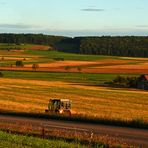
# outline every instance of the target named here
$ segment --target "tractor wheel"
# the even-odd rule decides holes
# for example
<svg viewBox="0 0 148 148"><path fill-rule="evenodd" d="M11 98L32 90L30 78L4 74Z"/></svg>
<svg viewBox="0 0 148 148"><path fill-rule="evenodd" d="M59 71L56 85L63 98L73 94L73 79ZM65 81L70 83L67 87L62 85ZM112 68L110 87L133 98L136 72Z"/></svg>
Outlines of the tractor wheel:
<svg viewBox="0 0 148 148"><path fill-rule="evenodd" d="M45 113L48 113L50 111L47 109L46 108Z"/></svg>
<svg viewBox="0 0 148 148"><path fill-rule="evenodd" d="M71 116L71 111L69 110L64 110L63 113L63 115Z"/></svg>

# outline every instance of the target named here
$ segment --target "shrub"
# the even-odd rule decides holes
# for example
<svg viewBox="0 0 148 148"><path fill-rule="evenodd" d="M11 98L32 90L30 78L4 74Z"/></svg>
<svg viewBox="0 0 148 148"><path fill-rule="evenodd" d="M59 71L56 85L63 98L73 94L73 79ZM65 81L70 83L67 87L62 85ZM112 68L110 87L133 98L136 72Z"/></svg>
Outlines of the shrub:
<svg viewBox="0 0 148 148"><path fill-rule="evenodd" d="M0 77L3 77L3 73L1 71L0 73Z"/></svg>
<svg viewBox="0 0 148 148"><path fill-rule="evenodd" d="M16 60L16 67L24 67L24 66L23 62L18 60L17 62Z"/></svg>
<svg viewBox="0 0 148 148"><path fill-rule="evenodd" d="M64 61L64 58L56 57L58 58L53 58L54 60L59 61Z"/></svg>
<svg viewBox="0 0 148 148"><path fill-rule="evenodd" d="M137 86L138 78L136 77L126 77L118 76L110 82L107 82L107 84L110 84L114 86L122 87L126 87L137 88Z"/></svg>

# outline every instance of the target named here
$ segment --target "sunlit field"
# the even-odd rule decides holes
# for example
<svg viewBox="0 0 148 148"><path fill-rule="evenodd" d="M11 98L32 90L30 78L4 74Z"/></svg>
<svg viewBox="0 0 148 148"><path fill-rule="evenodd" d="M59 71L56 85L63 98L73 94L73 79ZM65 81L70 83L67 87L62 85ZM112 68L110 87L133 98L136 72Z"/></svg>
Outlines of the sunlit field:
<svg viewBox="0 0 148 148"><path fill-rule="evenodd" d="M72 100L72 112L89 116L98 117L109 119L120 119L124 120L136 119L140 119L148 121L148 92L144 91L129 89L120 88L120 89L108 87L104 84L114 79L117 75L130 76L138 76L138 73L132 69L132 65L137 66L138 71L138 64L142 70L142 64L145 65L148 63L148 58L133 58L121 57L87 55L65 53L54 51L50 51L48 46L32 45L20 45L15 47L15 45L10 45L0 44L0 55L1 53L0 62L0 70L10 70L8 71L2 71L3 76L0 80L0 109L7 111L25 112L34 113L44 113L44 111L47 107L48 101L51 98L67 98ZM130 68L129 73L123 74L119 73L110 74L114 68L114 73L116 70L121 71L126 71L124 68L129 66ZM25 67L16 67L15 63L19 60L23 61ZM35 70L31 68L33 63L39 64L39 68ZM102 74L98 74L101 70L102 67L108 72ZM97 73L93 72L97 69ZM53 68L55 70L50 73ZM147 70L145 67L144 71ZM66 65L68 68L66 69Z"/></svg>
<svg viewBox="0 0 148 148"><path fill-rule="evenodd" d="M24 80L23 79L1 78L0 81L1 84L0 89L0 106L1 110L21 112L40 113L44 113L44 111L47 107L48 101L51 98L67 98L72 100L72 113L78 113L90 116L100 117L112 119L140 119L148 121L148 107L147 109L148 101L148 92L144 91L128 89L116 89L107 87L93 86L81 85L83 84L58 81Z"/></svg>
<svg viewBox="0 0 148 148"><path fill-rule="evenodd" d="M58 72L72 72L79 73L77 72L86 73L111 73L115 74L117 73L124 74L128 73L129 74L139 74L148 73L148 68L147 70L148 63L148 59L146 58L142 58L120 57L114 56L94 55L90 55L76 54L60 52L52 50L49 46L37 45L32 45L28 44L24 45L4 44L0 44L0 69L3 70L15 70L28 71L32 71L32 65L34 64L38 64L38 69L37 67L36 71ZM16 67L16 61L19 61L18 60L23 62L24 67Z"/></svg>

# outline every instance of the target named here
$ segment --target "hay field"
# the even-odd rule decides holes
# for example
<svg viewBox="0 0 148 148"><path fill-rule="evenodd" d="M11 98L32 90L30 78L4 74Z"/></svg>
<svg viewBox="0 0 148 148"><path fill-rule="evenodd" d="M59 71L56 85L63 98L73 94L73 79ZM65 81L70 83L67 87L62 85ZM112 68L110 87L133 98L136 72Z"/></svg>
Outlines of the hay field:
<svg viewBox="0 0 148 148"><path fill-rule="evenodd" d="M51 98L68 98L72 100L72 107L73 113L80 113L86 115L106 118L117 119L142 119L148 122L148 92L144 91L125 89L116 89L104 87L90 86L86 86L78 84L71 83L58 81L52 81L30 80L15 79L5 78L0 78L0 110L23 112L38 113L43 113L47 106L48 100Z"/></svg>

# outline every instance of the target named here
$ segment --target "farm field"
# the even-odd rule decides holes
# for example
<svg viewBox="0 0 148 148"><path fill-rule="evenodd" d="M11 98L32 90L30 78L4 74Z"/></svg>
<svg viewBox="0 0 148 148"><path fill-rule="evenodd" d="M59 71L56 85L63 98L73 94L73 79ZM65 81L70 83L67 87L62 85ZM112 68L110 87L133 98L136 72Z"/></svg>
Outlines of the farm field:
<svg viewBox="0 0 148 148"><path fill-rule="evenodd" d="M0 71L3 75L0 79L0 111L5 113L14 112L17 114L22 113L26 113L30 115L35 114L44 115L48 104L49 99L54 98L70 99L72 102L72 115L88 119L102 119L105 121L120 121L128 121L138 121L142 123L148 124L148 92L129 88L116 88L110 87L105 83L111 81L118 76L139 76L139 74L148 73L147 64L148 66L148 58L115 57L111 56L96 55L86 55L66 53L49 50L50 46L32 45L10 45L0 44ZM0 147L5 145L9 148L10 146L19 147L29 147L28 143L34 146L36 139L39 141L38 145L50 145L55 144L69 147L77 147L77 143L68 143L64 141L50 140L45 140L29 137L27 143L24 144L23 139L25 137L8 134L6 140L1 140ZM16 61L22 61L24 65L23 67L16 67ZM38 64L38 68L33 70L32 66L34 64ZM5 133L0 132L0 136L5 137ZM11 135L16 141L11 141ZM79 147L83 147L81 144Z"/></svg>
<svg viewBox="0 0 148 148"><path fill-rule="evenodd" d="M0 49L1 60L0 61L0 68L3 72L4 77L0 79L1 86L0 87L0 106L1 110L21 112L22 111L26 111L32 113L44 113L44 111L47 107L48 100L51 98L68 98L72 100L73 110L74 113L79 113L85 115L104 118L118 119L125 120L140 119L148 121L148 111L147 107L148 103L147 96L148 98L148 92L140 90L104 87L104 83L113 80L117 75L130 76L138 76L139 73L146 73L147 69L146 66L148 62L148 58L139 58L121 57L86 55L65 53L54 51L48 51L49 47L45 46L33 45L20 45L23 50L17 51ZM24 67L16 67L15 64L16 60L22 60L24 64ZM34 63L38 64L39 68L35 70L31 68ZM4 46L4 44L0 44L0 48ZM68 69L64 68L68 66ZM10 63L12 65L10 68ZM144 69L143 64L145 67Z"/></svg>
<svg viewBox="0 0 148 148"><path fill-rule="evenodd" d="M77 72L88 73L110 73L117 74L115 73L126 74L139 74L148 73L148 68L147 70L148 63L148 59L146 58L140 58L120 57L106 56L100 55L94 56L96 55L86 55L76 54L66 53L49 50L50 49L48 46L36 45L16 45L16 48L14 45L10 45L0 44L0 68L1 70L5 70L32 71L32 64L38 64L39 66L36 70L36 71L59 72L72 72L79 73ZM17 60L22 61L24 65L24 67L16 67L15 63L16 63ZM19 50L16 49L19 48Z"/></svg>
<svg viewBox="0 0 148 148"><path fill-rule="evenodd" d="M148 92L144 91L137 90L131 89L126 89L118 88L120 89L106 87L86 85L72 82L57 81L53 80L48 81L36 80L27 80L23 79L5 78L1 78L0 81L1 84L0 89L0 106L1 110L10 111L20 112L37 113L44 113L44 111L47 107L48 100L51 98L68 98L72 100L72 112L94 117L110 119L130 120L135 119L139 119L143 120L147 122L148 120L148 107L147 109L148 101Z"/></svg>

